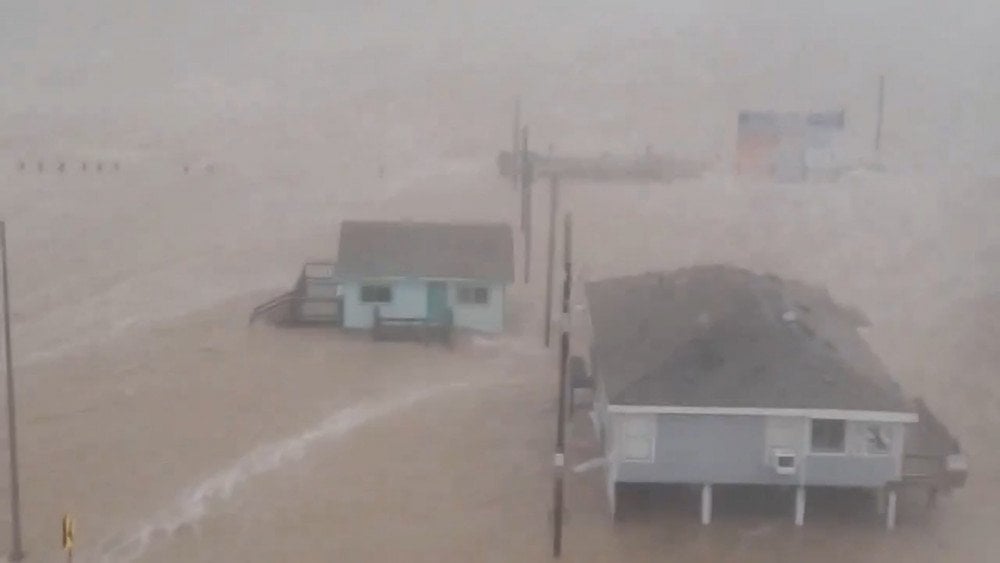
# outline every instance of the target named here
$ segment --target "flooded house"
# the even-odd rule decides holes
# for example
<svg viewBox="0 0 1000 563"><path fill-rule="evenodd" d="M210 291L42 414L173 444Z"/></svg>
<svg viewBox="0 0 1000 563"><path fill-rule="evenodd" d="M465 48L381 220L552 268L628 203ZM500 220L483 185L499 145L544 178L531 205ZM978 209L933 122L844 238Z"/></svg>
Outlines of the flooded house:
<svg viewBox="0 0 1000 563"><path fill-rule="evenodd" d="M734 267L711 265L597 281L586 284L587 311L591 328L590 365L595 385L593 420L607 462L606 487L611 514L615 514L621 484L685 484L701 488L701 521L711 521L713 485L763 485L795 490L794 521L798 526L804 523L807 487L867 488L872 491L890 529L895 524L897 491L917 475L909 475L905 443L922 434L920 420L933 418L920 402L910 401L857 331L868 323L861 312L836 304L827 291ZM956 442L926 449L939 462L935 471L964 471Z"/></svg>
<svg viewBox="0 0 1000 563"><path fill-rule="evenodd" d="M342 323L344 327L370 329L380 322L414 322L450 325L490 333L501 333L504 327L506 288L514 280L513 237L509 225L496 223L466 224L401 221L344 221L341 226L338 255L335 267L342 303Z"/></svg>

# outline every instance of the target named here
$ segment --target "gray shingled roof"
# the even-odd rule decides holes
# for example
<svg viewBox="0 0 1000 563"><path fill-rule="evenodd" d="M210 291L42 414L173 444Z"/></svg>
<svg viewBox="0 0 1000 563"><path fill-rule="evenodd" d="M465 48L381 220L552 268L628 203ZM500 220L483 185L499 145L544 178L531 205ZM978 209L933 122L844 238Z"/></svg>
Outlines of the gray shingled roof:
<svg viewBox="0 0 1000 563"><path fill-rule="evenodd" d="M856 330L868 322L860 312L837 305L827 292L799 283L731 267L712 265L587 283L586 290L594 332L593 355L595 372L603 382L611 404L710 407L799 408L913 412L900 389Z"/></svg>
<svg viewBox="0 0 1000 563"><path fill-rule="evenodd" d="M337 266L337 276L352 277L437 277L512 282L514 277L513 258L513 239L510 227L505 224L456 224L442 223L367 221L344 221L341 226Z"/></svg>

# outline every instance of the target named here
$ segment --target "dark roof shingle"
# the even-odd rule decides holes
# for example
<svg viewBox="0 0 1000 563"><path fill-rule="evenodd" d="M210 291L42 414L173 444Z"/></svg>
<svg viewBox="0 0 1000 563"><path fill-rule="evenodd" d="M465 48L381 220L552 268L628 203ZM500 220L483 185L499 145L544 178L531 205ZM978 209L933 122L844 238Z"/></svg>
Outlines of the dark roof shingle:
<svg viewBox="0 0 1000 563"><path fill-rule="evenodd" d="M714 265L689 268L669 273L655 273L588 283L586 289L594 332L594 363L612 404L710 407L830 409L913 412L901 391L856 329L868 323L861 313L836 304L828 292L807 285L728 266Z"/></svg>
<svg viewBox="0 0 1000 563"><path fill-rule="evenodd" d="M508 224L454 224L444 223L369 221L344 221L341 226L337 264L337 274L348 277L435 277L512 282L514 277L513 258L513 236Z"/></svg>

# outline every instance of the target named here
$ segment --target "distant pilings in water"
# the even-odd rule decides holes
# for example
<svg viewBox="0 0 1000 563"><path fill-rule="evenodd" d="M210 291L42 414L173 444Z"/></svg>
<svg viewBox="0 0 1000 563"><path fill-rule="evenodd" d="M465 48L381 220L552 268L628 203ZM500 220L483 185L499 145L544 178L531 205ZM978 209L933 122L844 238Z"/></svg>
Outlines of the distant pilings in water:
<svg viewBox="0 0 1000 563"><path fill-rule="evenodd" d="M26 157L14 160L14 167L17 172L24 174L41 175L55 173L63 175L74 174L112 174L126 169L121 160L111 159L86 159L78 160L70 158L43 158L39 159ZM187 175L215 175L220 169L216 162L182 162L180 164L180 171ZM175 170L176 162L166 165Z"/></svg>
<svg viewBox="0 0 1000 563"><path fill-rule="evenodd" d="M33 171L40 175L53 170L60 174L64 174L73 169L66 159L42 159L34 162L34 167L29 166L29 159L18 159L16 166L17 171L21 173L27 173ZM122 170L122 165L120 161L116 160L99 160L93 161L81 160L79 164L78 171L84 173L93 171L97 173L112 172L118 172ZM51 162L52 166L47 165Z"/></svg>
<svg viewBox="0 0 1000 563"><path fill-rule="evenodd" d="M214 174L216 170L216 164L211 162L198 165L193 165L189 163L183 164L182 169L185 175L201 172L208 175Z"/></svg>

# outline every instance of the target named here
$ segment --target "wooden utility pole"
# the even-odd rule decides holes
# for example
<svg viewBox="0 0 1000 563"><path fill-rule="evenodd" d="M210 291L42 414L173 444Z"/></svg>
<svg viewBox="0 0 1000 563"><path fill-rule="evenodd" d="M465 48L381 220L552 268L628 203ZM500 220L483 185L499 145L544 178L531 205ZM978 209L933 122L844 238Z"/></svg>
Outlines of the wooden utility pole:
<svg viewBox="0 0 1000 563"><path fill-rule="evenodd" d="M551 176L550 181L550 187L548 247L546 278L546 283L544 325L544 345L549 348L551 336L551 319L552 307L554 267L556 237L555 233L557 212L559 203L559 176Z"/></svg>
<svg viewBox="0 0 1000 563"><path fill-rule="evenodd" d="M512 182L512 189L517 190L519 186L519 171L521 164L520 145L521 127L520 123L521 119L521 101L519 95L515 100L512 134L512 159L513 163Z"/></svg>
<svg viewBox="0 0 1000 563"><path fill-rule="evenodd" d="M4 322L4 347L5 353L9 451L11 499L12 547L8 557L10 561L21 561L23 557L20 511L19 479L17 453L16 408L10 323L9 290L9 282L5 222L0 221L0 262L2 266L2 291Z"/></svg>
<svg viewBox="0 0 1000 563"><path fill-rule="evenodd" d="M522 184L521 196L522 200L522 230L524 237L524 283L530 283L530 265L532 241L532 211L531 207L533 176L532 164L528 156L528 129L525 125L523 129L522 158L522 166L521 170Z"/></svg>
<svg viewBox="0 0 1000 563"><path fill-rule="evenodd" d="M564 224L564 278L562 307L560 352L556 450L554 457L554 511L553 557L561 557L563 519L565 454L565 417L566 407L570 317L569 319L570 296L572 283L571 246L571 216L566 214Z"/></svg>
<svg viewBox="0 0 1000 563"><path fill-rule="evenodd" d="M874 147L876 155L880 152L883 120L884 103L885 76L880 74L879 82L876 131Z"/></svg>
<svg viewBox="0 0 1000 563"><path fill-rule="evenodd" d="M522 234L526 231L526 225L527 221L526 212L527 206L526 202L527 184L530 179L530 172L528 168L531 164L528 157L528 129L525 125L521 131L521 139L519 155L520 161L516 168L520 178L520 188L519 192L520 198L520 227Z"/></svg>

